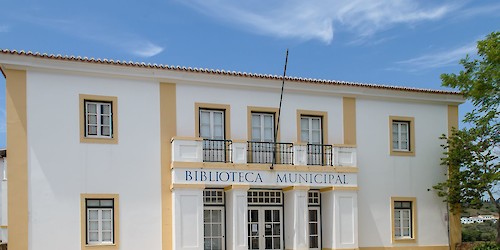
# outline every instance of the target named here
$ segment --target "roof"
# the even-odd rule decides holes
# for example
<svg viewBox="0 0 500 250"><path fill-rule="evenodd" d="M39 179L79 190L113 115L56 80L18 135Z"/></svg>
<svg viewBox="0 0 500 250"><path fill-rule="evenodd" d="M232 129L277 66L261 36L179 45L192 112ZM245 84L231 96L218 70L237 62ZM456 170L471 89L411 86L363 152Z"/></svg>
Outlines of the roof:
<svg viewBox="0 0 500 250"><path fill-rule="evenodd" d="M256 78L272 80L283 80L283 76L264 74L231 71L229 70L214 69L167 65L161 64L155 64L140 62L124 61L109 59L92 58L70 55L72 56L56 54L58 55L27 51L21 51L5 49L0 49L0 54L7 54L21 56L32 57L52 60L80 62L107 65L123 66L128 67L143 68L190 72L203 74L222 75L251 78ZM284 80L293 82L332 85L339 85L357 87L403 91L452 95L462 95L460 92L454 91L441 90L409 87L385 85L343 81L319 79L295 77L291 76L286 76Z"/></svg>

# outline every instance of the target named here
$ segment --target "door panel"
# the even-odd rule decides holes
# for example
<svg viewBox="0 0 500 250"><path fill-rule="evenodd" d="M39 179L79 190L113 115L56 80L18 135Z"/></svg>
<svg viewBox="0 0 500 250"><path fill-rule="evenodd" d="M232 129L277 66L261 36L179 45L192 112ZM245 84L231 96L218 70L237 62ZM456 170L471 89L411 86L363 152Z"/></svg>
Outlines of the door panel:
<svg viewBox="0 0 500 250"><path fill-rule="evenodd" d="M282 220L283 216L281 207L253 207L248 209L248 241L249 249L283 249Z"/></svg>

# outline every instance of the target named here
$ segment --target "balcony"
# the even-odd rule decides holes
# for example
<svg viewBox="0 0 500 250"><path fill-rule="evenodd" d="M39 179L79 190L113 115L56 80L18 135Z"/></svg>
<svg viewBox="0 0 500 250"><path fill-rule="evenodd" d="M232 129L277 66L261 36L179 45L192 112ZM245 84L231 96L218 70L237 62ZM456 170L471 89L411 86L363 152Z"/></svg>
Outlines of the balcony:
<svg viewBox="0 0 500 250"><path fill-rule="evenodd" d="M212 162L242 164L270 164L316 166L356 167L356 148L348 145L297 144L290 143L274 142L236 141L228 140L214 140L198 138L172 138L172 160L175 162Z"/></svg>

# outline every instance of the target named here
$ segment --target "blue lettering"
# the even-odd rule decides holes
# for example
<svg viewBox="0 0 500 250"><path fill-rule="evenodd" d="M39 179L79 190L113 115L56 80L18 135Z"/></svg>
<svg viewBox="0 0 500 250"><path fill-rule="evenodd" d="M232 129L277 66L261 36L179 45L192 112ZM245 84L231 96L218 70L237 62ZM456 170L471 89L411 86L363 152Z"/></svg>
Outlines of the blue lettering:
<svg viewBox="0 0 500 250"><path fill-rule="evenodd" d="M191 181L193 179L191 171L187 171L189 170L185 171L185 180L187 181Z"/></svg>

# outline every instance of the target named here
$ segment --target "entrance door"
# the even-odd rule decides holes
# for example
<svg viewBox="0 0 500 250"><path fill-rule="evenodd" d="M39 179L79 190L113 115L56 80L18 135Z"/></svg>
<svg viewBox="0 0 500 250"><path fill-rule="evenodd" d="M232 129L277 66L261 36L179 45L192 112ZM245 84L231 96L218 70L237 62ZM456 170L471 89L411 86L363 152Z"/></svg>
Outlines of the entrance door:
<svg viewBox="0 0 500 250"><path fill-rule="evenodd" d="M248 243L249 249L283 249L282 237L283 239L282 230L283 225L282 222L282 207L249 207L248 212Z"/></svg>

